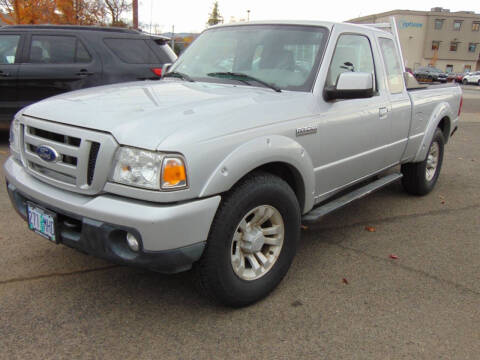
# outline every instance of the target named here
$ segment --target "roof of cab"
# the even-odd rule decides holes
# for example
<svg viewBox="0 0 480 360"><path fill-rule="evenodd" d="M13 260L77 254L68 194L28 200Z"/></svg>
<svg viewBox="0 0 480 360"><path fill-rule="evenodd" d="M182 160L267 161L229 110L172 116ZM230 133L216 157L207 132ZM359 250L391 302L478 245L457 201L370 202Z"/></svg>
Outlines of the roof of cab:
<svg viewBox="0 0 480 360"><path fill-rule="evenodd" d="M309 26L313 26L324 27L330 30L335 26L341 26L351 30L360 29L377 32L383 34L391 34L387 31L367 25L347 23L345 22L341 23L335 22L322 21L308 20L269 20L267 21L255 21L243 22L227 24L222 24L216 25L207 29L215 28L230 27L240 26L259 25L290 25Z"/></svg>

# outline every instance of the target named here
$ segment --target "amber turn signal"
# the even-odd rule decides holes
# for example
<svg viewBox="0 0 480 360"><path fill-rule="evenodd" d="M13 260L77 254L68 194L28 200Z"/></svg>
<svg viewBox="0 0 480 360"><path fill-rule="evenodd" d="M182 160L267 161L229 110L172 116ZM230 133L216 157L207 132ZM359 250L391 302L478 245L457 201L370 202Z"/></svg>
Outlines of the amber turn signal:
<svg viewBox="0 0 480 360"><path fill-rule="evenodd" d="M162 181L162 189L169 189L186 187L187 183L186 172L185 166L183 160L179 158L168 157L163 160Z"/></svg>

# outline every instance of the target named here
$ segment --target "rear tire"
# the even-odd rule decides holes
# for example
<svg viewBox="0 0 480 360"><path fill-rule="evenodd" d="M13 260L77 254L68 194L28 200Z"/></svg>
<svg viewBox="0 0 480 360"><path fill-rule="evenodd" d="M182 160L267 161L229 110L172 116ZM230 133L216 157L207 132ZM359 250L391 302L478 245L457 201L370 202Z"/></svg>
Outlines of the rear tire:
<svg viewBox="0 0 480 360"><path fill-rule="evenodd" d="M288 184L279 177L263 172L257 172L241 181L224 196L212 224L204 253L195 267L197 286L202 293L215 302L228 306L237 307L247 306L267 296L280 282L287 272L295 255L300 233L301 211L295 194ZM265 217L269 219L262 223Z"/></svg>
<svg viewBox="0 0 480 360"><path fill-rule="evenodd" d="M407 192L414 195L425 195L432 191L438 179L443 161L444 147L444 137L441 129L437 128L435 132L427 154L427 157L424 161L416 163L409 163L401 165L401 170L403 174L402 185Z"/></svg>

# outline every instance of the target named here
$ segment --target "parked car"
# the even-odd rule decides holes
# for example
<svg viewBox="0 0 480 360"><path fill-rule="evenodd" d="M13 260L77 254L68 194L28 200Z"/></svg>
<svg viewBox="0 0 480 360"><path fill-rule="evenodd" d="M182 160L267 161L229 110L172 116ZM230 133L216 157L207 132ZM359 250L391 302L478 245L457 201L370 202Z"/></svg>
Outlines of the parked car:
<svg viewBox="0 0 480 360"><path fill-rule="evenodd" d="M263 298L275 288L286 274L294 258L300 235L301 223L316 222L324 216L395 181L401 180L406 191L415 195L425 195L433 189L439 177L446 144L459 125L462 89L458 86L422 86L410 91L405 87L403 58L399 55L398 40L382 23L380 28L343 23L304 21L271 22L214 26L205 30L168 70L162 81L134 82L81 90L56 96L29 106L17 114L11 128L10 156L4 165L8 193L14 207L31 229L47 239L117 263L140 266L167 273L185 271L193 267L199 287L212 299L230 306L245 306Z"/></svg>
<svg viewBox="0 0 480 360"><path fill-rule="evenodd" d="M446 74L440 70L434 67L421 67L414 71L414 73L415 77L420 81L424 80L435 81L443 82L443 83L447 82L447 74Z"/></svg>
<svg viewBox="0 0 480 360"><path fill-rule="evenodd" d="M0 27L0 123L8 124L19 109L44 98L68 91L106 84L145 79L160 79L162 64L175 62L176 56L167 44L167 38L152 36L131 29L76 26L26 25Z"/></svg>
<svg viewBox="0 0 480 360"><path fill-rule="evenodd" d="M458 75L457 73L451 72L449 73L447 73L447 82L455 82Z"/></svg>
<svg viewBox="0 0 480 360"><path fill-rule="evenodd" d="M475 84L480 85L480 71L476 71L468 74L463 77L462 82L464 85L469 84Z"/></svg>
<svg viewBox="0 0 480 360"><path fill-rule="evenodd" d="M458 73L456 77L455 78L455 82L460 83L462 83L463 77L469 73Z"/></svg>

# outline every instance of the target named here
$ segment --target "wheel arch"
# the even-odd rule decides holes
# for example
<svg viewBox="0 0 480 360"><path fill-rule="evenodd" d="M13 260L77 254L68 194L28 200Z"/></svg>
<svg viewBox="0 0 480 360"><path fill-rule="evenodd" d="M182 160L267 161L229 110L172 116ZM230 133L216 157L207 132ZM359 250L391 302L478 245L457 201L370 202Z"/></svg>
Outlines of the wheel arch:
<svg viewBox="0 0 480 360"><path fill-rule="evenodd" d="M448 116L444 116L439 122L437 127L441 129L444 137L445 143L445 145L448 141L450 136L451 130L451 121L449 117Z"/></svg>
<svg viewBox="0 0 480 360"><path fill-rule="evenodd" d="M254 169L248 173L241 179L239 181L255 172L262 171L275 175L287 182L294 192L296 196L299 203L301 209L304 210L306 198L305 193L305 184L302 176L298 170L293 166L287 163L283 162L271 162L262 165Z"/></svg>
<svg viewBox="0 0 480 360"><path fill-rule="evenodd" d="M292 139L284 136L276 135L260 137L243 144L230 153L216 168L201 191L200 197L210 196L228 191L246 176L250 175L255 171L262 170L278 176L288 183L296 195L303 213L309 211L313 206L314 191L315 185L313 165L311 158L303 147Z"/></svg>
<svg viewBox="0 0 480 360"><path fill-rule="evenodd" d="M442 102L435 108L429 121L427 125L423 139L421 144L413 161L414 162L419 162L424 161L427 155L428 149L432 140L436 129L440 128L444 136L445 144L448 142L450 136L451 124L453 116L452 110L450 106L447 102Z"/></svg>

